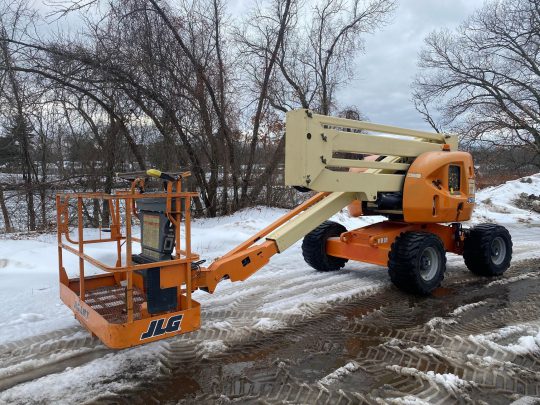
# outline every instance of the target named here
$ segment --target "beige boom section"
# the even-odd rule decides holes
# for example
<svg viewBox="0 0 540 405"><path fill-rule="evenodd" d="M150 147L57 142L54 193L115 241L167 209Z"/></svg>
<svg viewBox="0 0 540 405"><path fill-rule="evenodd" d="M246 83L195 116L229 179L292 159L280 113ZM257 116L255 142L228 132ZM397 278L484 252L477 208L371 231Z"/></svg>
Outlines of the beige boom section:
<svg viewBox="0 0 540 405"><path fill-rule="evenodd" d="M441 151L446 143L453 150L457 150L458 139L456 135L439 134L316 114L306 108L287 112L286 124L285 185L303 187L322 192L329 192L329 195L267 236L267 239L275 241L279 251L283 251L354 200L367 201L375 201L379 192L398 192L402 191L406 171L415 158L425 152ZM376 161L363 160L364 155L379 155ZM359 173L350 171L351 167L367 169Z"/></svg>
<svg viewBox="0 0 540 405"><path fill-rule="evenodd" d="M293 186L303 186L315 191L334 192L338 191L363 193L366 201L375 200L378 191L401 191L404 175L394 173L405 171L416 157L425 152L442 150L443 144L450 144L451 149L457 149L457 136L432 133L315 114L307 109L289 111L286 122L285 184ZM360 158L365 155L378 155L385 158L379 161L367 161ZM350 173L349 168L381 169L377 171L372 170L361 173Z"/></svg>

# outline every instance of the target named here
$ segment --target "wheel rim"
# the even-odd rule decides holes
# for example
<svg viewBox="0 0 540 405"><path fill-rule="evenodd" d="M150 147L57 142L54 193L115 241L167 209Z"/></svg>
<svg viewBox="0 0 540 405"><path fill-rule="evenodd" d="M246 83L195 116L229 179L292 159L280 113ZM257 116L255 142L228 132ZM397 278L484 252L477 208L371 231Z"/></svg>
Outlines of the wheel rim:
<svg viewBox="0 0 540 405"><path fill-rule="evenodd" d="M432 247L425 248L420 257L420 277L426 281L429 281L433 279L437 273L439 266L439 256L436 250Z"/></svg>
<svg viewBox="0 0 540 405"><path fill-rule="evenodd" d="M494 265L499 265L505 260L506 254L506 244L502 237L495 237L491 243L491 259Z"/></svg>

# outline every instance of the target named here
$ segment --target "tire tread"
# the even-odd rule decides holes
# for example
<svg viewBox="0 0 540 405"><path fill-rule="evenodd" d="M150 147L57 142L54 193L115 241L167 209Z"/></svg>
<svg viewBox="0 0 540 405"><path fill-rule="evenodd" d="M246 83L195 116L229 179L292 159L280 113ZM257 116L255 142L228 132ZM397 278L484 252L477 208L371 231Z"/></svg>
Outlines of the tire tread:
<svg viewBox="0 0 540 405"><path fill-rule="evenodd" d="M438 279L435 282L437 288L444 279L444 271L446 263L446 256L444 253L444 246L441 240L436 235L425 232L406 232L398 236L392 244L391 249L389 254L388 269L391 281L400 289L406 292L415 294L426 295L430 294L433 288L429 288L420 280L416 269L417 265L417 260L421 247L429 240L442 252L443 270L437 275Z"/></svg>
<svg viewBox="0 0 540 405"><path fill-rule="evenodd" d="M341 224L331 221L325 221L315 229L305 236L302 245L302 252L305 262L313 268L319 271L333 271L338 270L345 266L348 260L346 259L330 256L326 254L326 242L328 238L338 236L347 231L347 229Z"/></svg>
<svg viewBox="0 0 540 405"><path fill-rule="evenodd" d="M512 245L511 235L505 227L499 225L487 223L477 225L470 229L468 234L465 239L463 255L466 266L472 272L478 275L485 276L495 276L503 274L509 266L512 255ZM495 234L503 237L508 243L507 249L508 259L504 265L499 268L495 268L491 263L490 250L492 241Z"/></svg>

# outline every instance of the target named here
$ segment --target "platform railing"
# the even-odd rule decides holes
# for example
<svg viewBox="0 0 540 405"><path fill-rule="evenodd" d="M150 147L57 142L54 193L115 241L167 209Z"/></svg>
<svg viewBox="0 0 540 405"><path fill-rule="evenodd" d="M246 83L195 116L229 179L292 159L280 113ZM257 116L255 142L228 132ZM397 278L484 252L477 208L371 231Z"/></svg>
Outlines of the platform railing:
<svg viewBox="0 0 540 405"><path fill-rule="evenodd" d="M127 321L133 323L133 272L138 270L171 268L175 266L185 268L184 278L187 307L191 309L191 263L199 259L198 255L191 254L191 198L196 197L197 193L181 191L181 184L179 179L175 184L167 184L167 192L142 194L136 192L132 189L112 194L90 192L86 193L61 193L56 196L57 214L57 235L60 281L68 284L78 280L79 299L84 302L86 293L85 278L85 263L88 263L105 272L113 274L116 282L126 280L126 299ZM132 227L133 217L137 217L136 201L148 198L164 198L166 202L166 215L174 226L175 232L175 255L172 259L141 264L134 264L132 260L133 249L132 242L140 242L139 238L133 236ZM100 230L100 238L84 239L84 200L97 200L108 203L110 219L110 237L102 239ZM116 262L114 266L103 262L85 252L85 244L116 242ZM69 280L64 267L63 250L79 257L79 279ZM76 208L76 222L77 237L76 241L70 234L70 206ZM123 260L122 247L124 243L126 251L125 260ZM185 229L184 235L181 235L181 225L183 221ZM125 226L125 233L122 232L122 219ZM182 285L178 285L178 292L182 293Z"/></svg>

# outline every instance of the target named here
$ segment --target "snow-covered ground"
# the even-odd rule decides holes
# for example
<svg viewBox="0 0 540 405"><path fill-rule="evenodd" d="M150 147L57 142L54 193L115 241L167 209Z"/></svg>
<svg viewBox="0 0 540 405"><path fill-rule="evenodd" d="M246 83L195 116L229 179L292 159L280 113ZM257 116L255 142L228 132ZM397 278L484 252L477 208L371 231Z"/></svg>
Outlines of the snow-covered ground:
<svg viewBox="0 0 540 405"><path fill-rule="evenodd" d="M213 296L197 291L193 297L202 304L202 330L194 333L192 337L178 337L197 345L199 350L210 355L227 347L253 330L262 331L283 328L289 317L308 315L325 308L329 302L347 298L366 291L376 291L389 285L387 273L379 267L360 263L349 263L343 271L330 273L317 273L303 262L299 242L291 248L272 259L270 264L243 283L222 282ZM41 235L32 238L17 240L8 238L0 240L0 360L4 349L24 339L29 345L41 336L68 341L85 339L86 333L58 298L57 252L55 235ZM127 373L155 373L159 367L158 353L170 347L171 339L123 351L109 352L99 359L13 387L0 393L0 403L35 401L62 403L81 402L115 389L124 383ZM512 201L521 193L540 195L540 174L529 177L532 182L512 181L502 185L479 191L476 196L477 206L472 223L495 222L508 225L514 240L514 261L540 256L540 214L517 208ZM195 220L192 226L192 249L210 262L284 214L285 210L261 207L246 210L227 217ZM484 342L490 340L502 350L519 351L540 349L540 335L537 329L529 325L521 327L522 334L504 347L496 342L500 336L482 336L470 337ZM0 365L0 392L2 378L10 377L24 368L31 368L38 365L40 360L29 358L24 364ZM350 218L345 210L332 218L350 229L376 221L381 218ZM93 246L88 247L88 252L102 260L112 262L114 258L114 246ZM427 373L421 378L438 379L457 389L467 384L455 376ZM325 378L321 383L326 383L356 368L356 363L350 363ZM65 253L65 267L73 276L77 267L77 257ZM450 271L461 263L461 257L449 255L448 265ZM241 313L257 313L257 317L240 315L227 319L226 311ZM90 350L84 345L71 350L83 352ZM400 370L404 373L414 372L410 370Z"/></svg>
<svg viewBox="0 0 540 405"><path fill-rule="evenodd" d="M483 189L477 193L476 198L477 203L474 213L473 222L524 223L538 223L540 220L540 212L517 208L514 201L522 194L540 196L540 173L534 175L511 181L498 186L490 187Z"/></svg>

